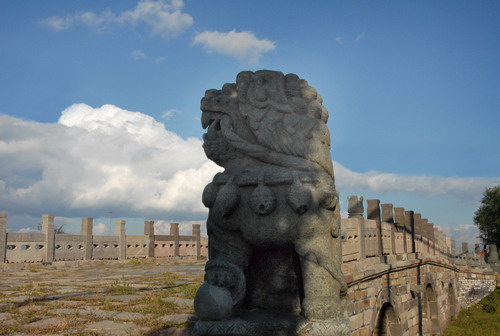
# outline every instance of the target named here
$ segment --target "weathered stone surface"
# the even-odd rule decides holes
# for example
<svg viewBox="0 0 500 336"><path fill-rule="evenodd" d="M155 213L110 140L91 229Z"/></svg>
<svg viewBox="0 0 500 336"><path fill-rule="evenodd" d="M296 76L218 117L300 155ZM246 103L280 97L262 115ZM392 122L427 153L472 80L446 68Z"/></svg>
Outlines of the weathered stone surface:
<svg viewBox="0 0 500 336"><path fill-rule="evenodd" d="M224 329L227 322L218 321L236 316L245 316L246 312L278 312L293 317L300 313L305 317L305 321L315 320L339 326L337 334L341 336L348 322L345 312L345 295L347 288L341 269L340 215L338 196L334 183L332 161L330 155L330 138L327 126L328 112L322 105L322 99L306 81L293 74L284 75L279 72L263 70L255 72L246 71L239 74L235 84L225 84L222 90L208 90L201 102L203 128L208 128L203 145L207 157L224 168L203 191L202 202L210 209L207 223L209 238L209 260L206 265L206 284L201 287L195 299L195 311L203 322L198 322L206 334L221 328L219 335L227 335L230 329ZM251 325L262 336L275 327L260 319L265 315L254 315ZM223 296L214 295L218 287ZM214 313L213 305L218 306L218 313ZM245 322L242 328L246 329L249 324Z"/></svg>
<svg viewBox="0 0 500 336"><path fill-rule="evenodd" d="M107 320L103 320L105 321L100 321L89 324L85 327L85 331L93 331L98 333L102 335L110 336L135 335L141 335L149 329L147 328L138 326L132 323L128 322L118 322Z"/></svg>
<svg viewBox="0 0 500 336"><path fill-rule="evenodd" d="M364 211L363 200L363 196L353 195L352 196L348 196L348 212L349 218L363 218Z"/></svg>
<svg viewBox="0 0 500 336"><path fill-rule="evenodd" d="M27 326L28 329L47 329L57 327L61 327L67 324L67 320L65 318L59 317L49 317L51 318L42 319L38 321L30 323Z"/></svg>
<svg viewBox="0 0 500 336"><path fill-rule="evenodd" d="M162 301L172 302L176 304L179 307L188 308L192 308L193 306L193 299L187 299L175 297L170 297L166 298L162 298Z"/></svg>
<svg viewBox="0 0 500 336"><path fill-rule="evenodd" d="M114 296L109 296L108 298L115 301L126 302L126 303L140 299L142 297L139 295L116 295Z"/></svg>
<svg viewBox="0 0 500 336"><path fill-rule="evenodd" d="M165 315L160 317L159 319L161 322L168 323L166 322L175 323L183 323L191 321L195 321L198 319L196 315L190 314L177 314L173 315Z"/></svg>

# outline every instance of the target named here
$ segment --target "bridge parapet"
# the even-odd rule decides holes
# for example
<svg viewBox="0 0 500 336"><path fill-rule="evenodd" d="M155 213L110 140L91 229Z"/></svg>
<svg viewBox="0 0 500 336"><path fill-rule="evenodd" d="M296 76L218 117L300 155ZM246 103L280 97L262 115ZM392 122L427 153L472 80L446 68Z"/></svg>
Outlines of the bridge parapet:
<svg viewBox="0 0 500 336"><path fill-rule="evenodd" d="M365 218L359 210L364 208L362 196L349 196L349 218L342 220L343 262L342 269L348 284L347 308L351 326L352 335L438 335L443 331L451 317L457 315L459 310L477 302L495 288L495 273L484 261L477 248L471 253L467 245L463 245L460 253L455 250L455 242L441 230L419 213L401 208L393 208L392 204L382 204L380 209L378 200L368 200L368 210Z"/></svg>
<svg viewBox="0 0 500 336"><path fill-rule="evenodd" d="M76 260L124 259L154 257L184 257L207 258L208 254L208 242L206 237L201 237L200 224L193 224L192 235L180 235L178 223L171 223L170 235L155 235L153 221L144 221L144 235L126 235L125 220L118 220L115 224L115 235L103 236L93 234L93 218L82 218L81 234L56 234L54 228L54 215L43 215L41 233L7 233L7 215L0 212L0 263L46 262Z"/></svg>
<svg viewBox="0 0 500 336"><path fill-rule="evenodd" d="M422 218L422 214L406 210L402 207L394 208L392 204L380 204L380 200L367 200L367 211L366 219L363 215L363 196L349 196L349 217L342 219L342 225L343 258L344 262L370 257L378 256L397 255L411 253L417 253L423 256L435 256L448 258L451 263L458 265L467 265L479 267L485 267L484 257L481 256L482 252L477 245L473 252L469 252L468 243L462 243L462 252L458 253L455 249L455 242L426 218Z"/></svg>

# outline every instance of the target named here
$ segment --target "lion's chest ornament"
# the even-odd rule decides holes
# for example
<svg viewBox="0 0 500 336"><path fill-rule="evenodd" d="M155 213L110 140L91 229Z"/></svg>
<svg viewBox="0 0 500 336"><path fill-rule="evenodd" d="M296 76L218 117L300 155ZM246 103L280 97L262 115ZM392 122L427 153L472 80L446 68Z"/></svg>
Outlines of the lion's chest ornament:
<svg viewBox="0 0 500 336"><path fill-rule="evenodd" d="M207 157L226 169L213 177L213 181L205 187L202 198L203 203L209 210L207 229L209 237L209 260L206 265L205 283L200 287L195 299L195 309L200 319L196 326L199 333L209 335L215 327L221 335L232 334L219 332L224 329L222 321L243 316L253 316L259 312L287 314L306 323L317 320L328 321L327 325L341 326L340 331L346 325L344 299L346 284L340 269L341 243L338 236L340 221L337 192L334 183L332 161L330 155L330 136L326 124L328 113L315 89L296 75L264 70L240 73L235 84L225 84L221 90L208 90L201 102L203 128L207 128L203 145ZM265 334L261 327L258 334Z"/></svg>

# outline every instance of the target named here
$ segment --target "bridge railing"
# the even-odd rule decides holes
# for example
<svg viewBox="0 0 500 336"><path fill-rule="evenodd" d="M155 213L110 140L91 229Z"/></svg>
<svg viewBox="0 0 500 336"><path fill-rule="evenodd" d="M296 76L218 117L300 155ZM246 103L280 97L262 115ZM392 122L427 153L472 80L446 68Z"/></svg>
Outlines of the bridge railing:
<svg viewBox="0 0 500 336"><path fill-rule="evenodd" d="M177 257L190 256L198 258L206 258L208 254L208 241L206 237L201 237L200 224L192 224L192 235L179 235L179 223L170 223L170 235L155 235L153 221L144 221L144 235L126 235L125 220L118 220L115 224L115 234L106 236L93 235L93 219L88 217L82 219L81 234L56 234L54 227L54 215L42 215L41 233L13 233L7 232L7 215L0 212L0 263L47 262L73 260L88 260L123 259L154 257Z"/></svg>
<svg viewBox="0 0 500 336"><path fill-rule="evenodd" d="M441 230L421 214L406 210L401 207L394 208L392 204L380 204L379 200L367 200L367 209L365 217L363 196L348 196L348 218L341 219L343 260L347 262L376 256L405 254L410 253L417 253L421 256L435 256L447 259L453 264L479 267L486 266L478 243L471 254L467 243L462 243L462 251L458 252L455 248L455 242Z"/></svg>

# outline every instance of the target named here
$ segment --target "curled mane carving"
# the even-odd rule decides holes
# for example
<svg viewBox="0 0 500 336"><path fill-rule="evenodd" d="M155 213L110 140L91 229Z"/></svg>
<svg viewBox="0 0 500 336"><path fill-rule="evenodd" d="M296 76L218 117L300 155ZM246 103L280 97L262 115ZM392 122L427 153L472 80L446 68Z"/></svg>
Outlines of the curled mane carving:
<svg viewBox="0 0 500 336"><path fill-rule="evenodd" d="M332 176L332 165L330 157L330 136L326 123L328 119L328 112L322 105L322 98L306 81L293 74L284 75L280 72L270 71L259 71L255 72L243 72L238 75L236 84L226 84L222 90L209 90L201 101L203 128L209 127L204 146L207 156L223 167L227 160L243 155L268 163L308 171L322 170ZM226 157L217 157L223 151Z"/></svg>

